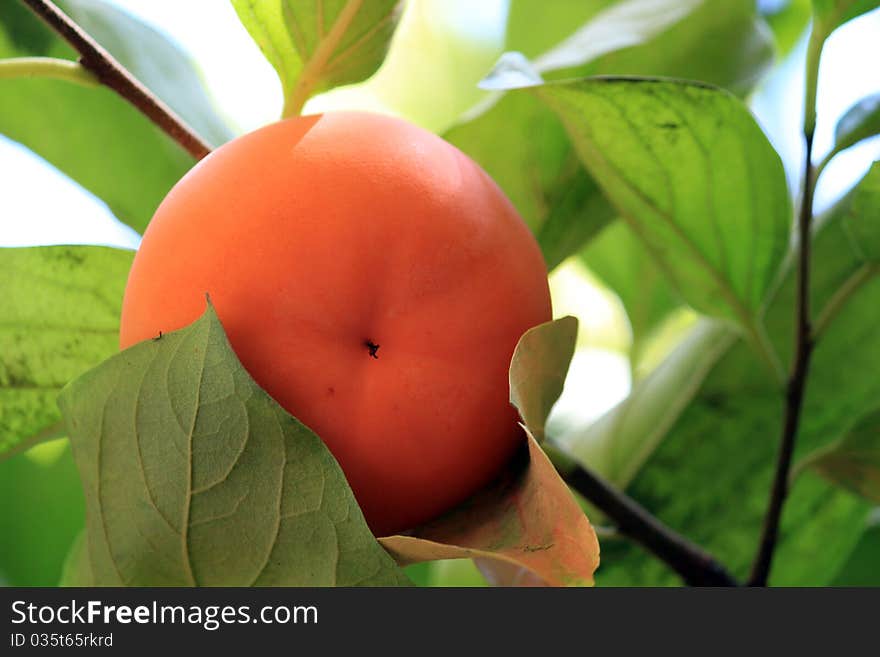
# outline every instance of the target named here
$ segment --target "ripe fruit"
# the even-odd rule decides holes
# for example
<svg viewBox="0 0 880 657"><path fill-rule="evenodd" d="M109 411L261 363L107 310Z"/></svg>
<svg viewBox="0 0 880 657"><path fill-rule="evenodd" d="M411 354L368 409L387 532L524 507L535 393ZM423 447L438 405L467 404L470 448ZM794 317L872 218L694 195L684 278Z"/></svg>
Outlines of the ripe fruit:
<svg viewBox="0 0 880 657"><path fill-rule="evenodd" d="M176 185L157 210L134 261L124 298L120 341L122 347L189 324L202 314L207 291L242 363L258 383L286 409L319 434L340 463L374 533L382 535L410 528L456 505L496 476L523 436L508 400L507 366L522 332L552 317L545 268L535 240L503 193L473 161L437 136L399 120L372 114L342 112L291 119L270 125L228 143L203 160Z"/></svg>

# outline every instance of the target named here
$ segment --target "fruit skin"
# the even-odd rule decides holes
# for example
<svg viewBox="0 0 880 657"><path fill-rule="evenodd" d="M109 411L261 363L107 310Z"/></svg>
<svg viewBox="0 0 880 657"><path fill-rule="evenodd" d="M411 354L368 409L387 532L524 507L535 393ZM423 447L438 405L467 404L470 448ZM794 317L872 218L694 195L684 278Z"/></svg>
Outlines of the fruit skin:
<svg viewBox="0 0 880 657"><path fill-rule="evenodd" d="M340 112L290 119L261 128L219 148L190 171L168 194L151 221L132 265L123 303L120 340L121 348L190 324L202 314L208 292L236 353L253 378L288 411L320 435L339 462L375 535L384 535L411 528L457 505L497 475L523 437L509 399L508 365L519 336L529 328L552 318L545 264L533 236L499 188L473 161L439 137L400 120L367 113Z"/></svg>

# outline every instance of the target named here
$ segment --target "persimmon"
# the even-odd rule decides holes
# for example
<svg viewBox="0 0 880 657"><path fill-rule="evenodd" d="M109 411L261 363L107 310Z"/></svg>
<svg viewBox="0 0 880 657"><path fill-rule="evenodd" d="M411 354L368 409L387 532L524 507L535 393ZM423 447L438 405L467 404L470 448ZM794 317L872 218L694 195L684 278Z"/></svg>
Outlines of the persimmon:
<svg viewBox="0 0 880 657"><path fill-rule="evenodd" d="M123 304L120 341L122 348L192 323L203 311L208 292L238 358L260 386L323 439L341 466L373 532L380 536L413 527L460 503L497 475L523 438L509 399L508 366L521 333L552 318L546 271L536 240L502 191L478 165L443 139L401 120L368 113L341 112L295 118L269 125L221 146L186 174L164 199L146 231L131 270Z"/></svg>

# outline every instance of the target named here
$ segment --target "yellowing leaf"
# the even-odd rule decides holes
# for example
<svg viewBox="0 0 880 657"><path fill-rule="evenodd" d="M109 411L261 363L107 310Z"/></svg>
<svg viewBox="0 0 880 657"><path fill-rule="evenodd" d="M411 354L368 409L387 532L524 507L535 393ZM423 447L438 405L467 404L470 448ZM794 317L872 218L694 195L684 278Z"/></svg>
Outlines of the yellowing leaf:
<svg viewBox="0 0 880 657"><path fill-rule="evenodd" d="M830 481L865 498L875 504L880 504L880 411L869 415L839 440L827 447L815 453L797 467L798 472L807 467L811 468Z"/></svg>
<svg viewBox="0 0 880 657"><path fill-rule="evenodd" d="M593 584L593 574L599 563L599 547L594 530L569 490L535 440L529 436L528 449L499 481L447 515L416 530L411 535L384 537L379 542L403 565L438 559L474 558L501 563L507 573L516 573L523 581L556 586L588 586Z"/></svg>
<svg viewBox="0 0 880 657"><path fill-rule="evenodd" d="M583 586L592 585L594 572L599 563L599 547L595 533L587 518L530 431L533 427L542 431L548 414L560 394L574 349L578 321L570 316L536 327L526 332L517 345L510 368L511 400L528 423L528 450L522 449L500 479L448 514L417 529L409 535L381 538L381 544L403 565L438 559L473 558L492 583L500 585L522 585Z"/></svg>
<svg viewBox="0 0 880 657"><path fill-rule="evenodd" d="M545 423L553 406L561 394L566 376L575 348L578 326L577 318L569 316L540 325L529 330L519 340L511 362L509 375L511 403L518 409L522 418L538 442L543 441Z"/></svg>

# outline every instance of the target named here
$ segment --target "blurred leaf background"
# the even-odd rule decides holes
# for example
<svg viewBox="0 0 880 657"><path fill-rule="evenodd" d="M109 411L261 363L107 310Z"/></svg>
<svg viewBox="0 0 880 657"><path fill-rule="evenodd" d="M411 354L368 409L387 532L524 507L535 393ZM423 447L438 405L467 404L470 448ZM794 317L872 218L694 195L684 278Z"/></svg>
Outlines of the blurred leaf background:
<svg viewBox="0 0 880 657"><path fill-rule="evenodd" d="M805 35L810 15L809 0L643 0L635 12L619 11L634 0L408 0L385 62L369 80L312 97L305 111L357 108L396 114L441 134L479 161L508 193L536 234L549 264L556 316L577 315L582 329L565 391L548 424L548 434L577 457L587 460L670 523L709 547L741 574L754 544L755 524L763 509L779 409L748 349L682 303L584 171L557 116L529 94L488 92L476 87L505 51L518 51L533 59L550 52L561 65L543 72L546 80L605 73L676 76L713 82L746 99L783 160L792 192L797 188L802 147L800 133ZM131 250L161 197L193 161L112 93L46 80L0 81L0 246L103 244ZM283 101L278 79L226 2L182 3L176 0L68 0L58 3L214 145L279 117ZM65 439L42 444L0 463L0 582L15 585L56 585L69 546L84 523L82 493ZM795 529L782 544L777 584L877 583L868 559L879 533L868 503L807 471L798 481L786 525ZM828 42L820 76L817 154L831 150L835 123L853 103L880 90L879 12L872 12L839 29ZM0 3L0 57L27 55L71 56L71 52L15 2ZM675 584L666 568L629 543L603 542L599 584ZM859 180L880 151L875 138L841 155L830 164L818 189L818 206L827 209ZM484 585L484 579L469 561L448 561L409 567L408 573L421 585ZM828 254L827 286L832 290L858 262L830 222L818 252ZM830 373L821 388L834 397L833 366L845 358L863 358L871 347L843 330L816 366ZM827 416L856 412L848 399L827 410L817 399L807 421L807 447L820 447L822 430L841 427ZM784 285L767 321L771 337L787 355L788 328ZM27 392L8 381L8 359L0 368L0 407L22 409ZM573 34L590 24L587 45L611 41L610 49L584 61ZM868 411L874 388L865 388L859 412ZM641 426L626 429L635 417L659 430L652 434ZM9 349L11 336L0 331L0 348ZM730 491L742 494L732 505Z"/></svg>

